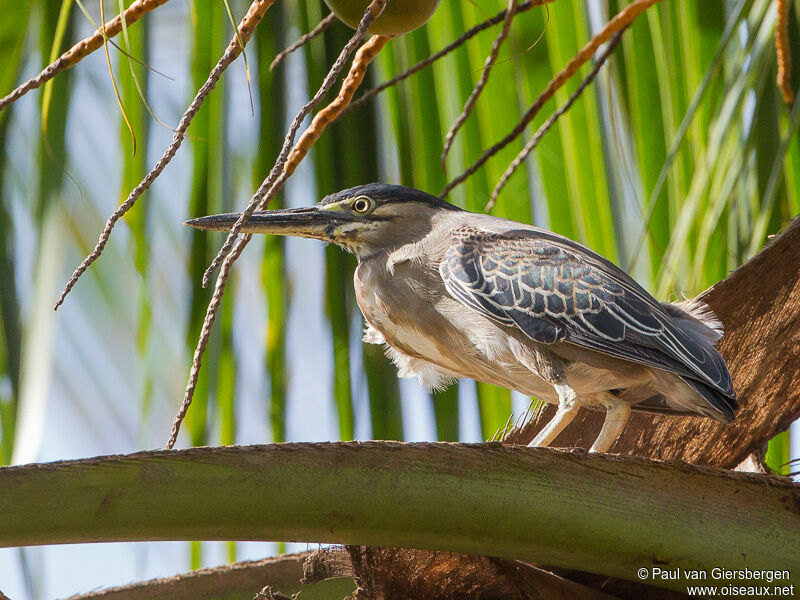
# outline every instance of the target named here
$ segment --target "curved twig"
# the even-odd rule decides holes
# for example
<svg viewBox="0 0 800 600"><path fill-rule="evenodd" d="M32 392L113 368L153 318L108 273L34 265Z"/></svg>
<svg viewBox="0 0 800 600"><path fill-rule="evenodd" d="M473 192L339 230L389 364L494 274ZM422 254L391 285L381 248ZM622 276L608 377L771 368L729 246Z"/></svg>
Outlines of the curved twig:
<svg viewBox="0 0 800 600"><path fill-rule="evenodd" d="M583 80L577 89L570 97L567 102L548 118L515 158L503 174L493 190L491 197L485 208L486 212L490 211L495 205L497 198L509 179L520 165L536 147L541 139L553 125L574 103L586 88L596 77L600 70L616 47L628 26L627 25L613 36L603 53L599 56L592 70Z"/></svg>
<svg viewBox="0 0 800 600"><path fill-rule="evenodd" d="M280 179L281 174L302 122L321 101L334 85L347 60L353 53L363 38L368 27L383 10L389 0L372 0L361 23L368 23L362 27L361 24L345 46L327 75L314 97L303 106L292 121L284 141L280 154L268 176L258 189L239 218L230 231L222 247L204 274L202 283L203 287L207 287L211 276L219 267L224 257L230 250L236 237L244 224L260 205L268 203L283 183Z"/></svg>
<svg viewBox="0 0 800 600"><path fill-rule="evenodd" d="M525 128L535 117L544 104L575 74L580 67L590 59L601 45L607 41L616 33L634 21L636 17L648 8L661 0L636 0L624 8L612 19L586 44L548 84L544 90L525 113L519 123L501 140L484 152L479 159L446 186L439 196L443 198L475 172L493 156L524 132Z"/></svg>
<svg viewBox="0 0 800 600"><path fill-rule="evenodd" d="M289 55L321 34L337 21L336 15L330 13L315 27L309 32L305 34L278 54L277 54L268 68L272 71L280 65Z"/></svg>
<svg viewBox="0 0 800 600"><path fill-rule="evenodd" d="M775 41L777 61L777 84L781 93L783 100L790 108L794 102L794 92L791 83L791 55L788 31L789 19L789 4L788 0L775 0L777 15L775 34Z"/></svg>
<svg viewBox="0 0 800 600"><path fill-rule="evenodd" d="M511 24L517 12L517 5L516 0L509 0L509 2L503 22L503 26L494 41L489 54L486 60L479 80L473 89L462 110L451 126L446 135L440 159L442 170L447 173L446 160L456 135L473 110L481 93L488 82L491 71L495 64L501 47L509 35Z"/></svg>
<svg viewBox="0 0 800 600"><path fill-rule="evenodd" d="M192 364L183 400L174 418L166 448L171 450L175 445L180 428L190 406L197 383L202 363L202 358L210 338L210 334L223 297L225 287L233 262L239 257L252 236L248 233L239 238L230 253L226 255L220 269L220 273L217 279L214 291L208 305L200 336L194 352Z"/></svg>
<svg viewBox="0 0 800 600"><path fill-rule="evenodd" d="M234 35L225 52L213 69L182 117L176 129L171 143L158 161L115 212L110 216L93 250L74 271L64 288L54 308L57 310L80 277L102 253L114 227L121 217L131 209L137 201L163 171L175 155L182 143L189 125L207 97L214 88L224 71L241 54L243 47L239 42L240 36L243 44L248 42L255 28L262 19L267 10L276 0L254 0L248 12L239 24L238 35Z"/></svg>
<svg viewBox="0 0 800 600"><path fill-rule="evenodd" d="M41 86L61 72L72 67L84 58L102 46L104 39L116 36L122 29L122 19L119 14L106 23L93 34L77 43L44 69L36 76L23 83L6 96L0 99L0 111L7 107L30 91ZM167 2L169 0L136 0L124 13L125 23L129 25L138 20L147 13Z"/></svg>
<svg viewBox="0 0 800 600"><path fill-rule="evenodd" d="M287 132L282 149L270 173L251 199L248 205L230 231L225 242L204 276L204 284L219 265L220 272L217 278L211 300L208 305L201 332L196 346L183 400L175 417L167 444L167 448L173 448L183 421L193 398L202 364L202 360L222 299L233 262L237 259L251 238L251 234L238 235L243 225L256 210L264 209L292 173L286 167L297 132L304 119L321 101L334 84L348 57L352 55L371 24L382 12L389 0L372 0L361 21L358 28L343 49L314 97L302 107L293 120ZM354 61L350 71L360 69L358 63Z"/></svg>
<svg viewBox="0 0 800 600"><path fill-rule="evenodd" d="M343 111L342 116L362 106L374 98L378 94L404 80L452 52L477 34L503 21L506 16L506 11L504 10L494 16L474 26L441 50L427 57L399 75L367 91ZM525 12L536 6L540 6L556 0L527 0L517 5L517 13Z"/></svg>
<svg viewBox="0 0 800 600"><path fill-rule="evenodd" d="M312 146L320 137L329 123L337 119L353 97L356 90L362 82L368 66L391 38L375 35L359 49L354 59L352 67L343 83L336 99L316 114L312 122L300 138L287 159L284 169L291 175L306 155Z"/></svg>

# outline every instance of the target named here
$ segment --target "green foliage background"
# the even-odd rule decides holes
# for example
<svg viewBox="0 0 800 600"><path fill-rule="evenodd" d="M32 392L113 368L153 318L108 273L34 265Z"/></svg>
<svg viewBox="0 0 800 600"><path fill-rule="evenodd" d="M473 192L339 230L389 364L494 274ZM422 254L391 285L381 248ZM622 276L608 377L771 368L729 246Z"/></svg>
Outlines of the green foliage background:
<svg viewBox="0 0 800 600"><path fill-rule="evenodd" d="M551 131L504 191L494 211L501 216L542 225L586 244L626 268L660 299L697 294L746 260L800 210L800 105L784 107L775 85L774 6L769 0L664 0L637 19L597 81ZM248 47L256 111L250 122L258 140L253 149L230 137L233 111L249 111L242 90L217 89L197 116L183 151L189 180L187 197L172 198L166 186L142 199L99 263L69 299L103 315L93 323L114 353L114 328L131 332L135 356L122 359L132 365L141 423L171 412L180 397L185 371L163 369L165 331L155 313L158 299L168 295L153 232L166 217L155 201L183 202L186 217L236 209L269 171L282 141L293 89L316 88L351 31L338 23L300 52L297 59L271 73L268 66L275 53L328 14L321 0L275 3ZM44 112L41 124L26 117L24 102L0 114L0 464L11 461L28 384L25 372L54 368L53 344L59 317L46 316L58 287L100 230L109 202L75 191L70 167L86 159L73 151L75 101L70 88L82 64L24 100ZM438 193L448 180L438 164L444 136L478 77L496 32L494 28L331 126L312 152L311 186L319 196L368 181L397 182ZM549 80L589 38L599 22L628 3L558 0L518 16L488 86L448 157L448 175L455 175L510 129ZM351 282L354 260L334 247L325 249L324 297L334 369L329 391L341 440L355 438L356 390L366 385L372 437L403 440L402 398L394 369L377 347L353 344L358 323ZM8 2L0 26L0 91L10 90L24 73L37 70L87 30L83 17L68 1ZM287 360L287 319L299 290L292 289L283 239L268 239L260 248L265 328L246 332L263 338L268 386L262 413L275 441L286 439L288 382L306 367ZM238 271L215 330L187 425L187 444L234 443L237 439L237 376L240 356L234 352ZM125 125L104 134L122 158L112 179L98 169L92 187L108 198L124 198L160 154L165 133L149 115L134 81L150 97L156 75L116 53L115 71L140 150L134 157ZM503 0L444 0L428 26L390 43L370 70L370 86L404 70L506 6ZM172 303L186 313L177 319L186 371L210 294L199 286L201 274L222 240L217 236L186 231L169 236L168 248L183 271L187 292ZM185 27L191 63L171 66L189 73L187 97L172 99L168 123L173 123L230 40L232 29L222 1L192 0ZM451 202L481 212L494 185L525 140L516 141L451 195ZM509 391L477 383L481 432L487 439L506 423L512 407ZM454 387L431 397L438 440L459 438L459 390ZM118 39L128 53L147 62L159 43L156 13L130 28L128 40ZM790 25L795 86L800 82L800 24L795 6ZM526 139L580 83L574 77L528 128ZM788 434L771 444L770 460L777 468L789 458ZM8 130L16 118L27 144L15 146ZM20 159L27 162L32 179L15 172ZM23 251L34 275L18 272ZM236 18L245 13L246 3L232 2ZM116 272L122 265L135 271L134 280ZM200 548L193 547L193 564L200 564ZM364 372L353 374L352 362L362 363ZM112 99L102 110L117 111ZM96 2L85 4L97 16Z"/></svg>

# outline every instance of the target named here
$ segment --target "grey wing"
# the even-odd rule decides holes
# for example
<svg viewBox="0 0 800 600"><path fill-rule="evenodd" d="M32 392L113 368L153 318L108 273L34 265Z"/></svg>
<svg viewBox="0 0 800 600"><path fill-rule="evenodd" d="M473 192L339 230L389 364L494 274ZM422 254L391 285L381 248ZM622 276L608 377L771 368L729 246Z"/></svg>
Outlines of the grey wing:
<svg viewBox="0 0 800 600"><path fill-rule="evenodd" d="M454 232L454 240L440 265L440 272L449 293L456 299L498 323L517 327L533 340L542 343L568 342L624 359L669 371L700 382L731 399L735 397L730 376L724 360L712 345L696 339L678 327L655 299L615 265L577 244L559 236L526 230L492 233L463 228Z"/></svg>

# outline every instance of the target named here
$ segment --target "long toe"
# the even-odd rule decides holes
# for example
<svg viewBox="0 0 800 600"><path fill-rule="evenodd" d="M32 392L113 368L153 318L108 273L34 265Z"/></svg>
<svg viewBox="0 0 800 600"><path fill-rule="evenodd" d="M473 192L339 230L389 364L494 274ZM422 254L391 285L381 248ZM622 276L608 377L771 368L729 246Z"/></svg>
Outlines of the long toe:
<svg viewBox="0 0 800 600"><path fill-rule="evenodd" d="M559 407L553 419L542 429L528 445L542 447L548 446L575 417L580 406L576 394L566 383L554 386L559 396Z"/></svg>
<svg viewBox="0 0 800 600"><path fill-rule="evenodd" d="M617 439L624 429L630 418L631 412L630 406L626 403L614 398L609 393L609 399L606 403L606 416L601 430L589 452L600 452L604 453L608 451Z"/></svg>

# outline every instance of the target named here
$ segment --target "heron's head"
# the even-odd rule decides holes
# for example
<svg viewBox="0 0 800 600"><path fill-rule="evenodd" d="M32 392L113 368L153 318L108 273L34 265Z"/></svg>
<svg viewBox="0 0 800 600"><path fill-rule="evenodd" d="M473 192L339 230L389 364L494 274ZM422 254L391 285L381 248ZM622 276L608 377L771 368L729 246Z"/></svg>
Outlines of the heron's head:
<svg viewBox="0 0 800 600"><path fill-rule="evenodd" d="M327 196L315 207L254 212L242 230L248 233L261 233L311 238L334 243L363 258L381 250L391 250L408 243L420 240L427 235L442 216L460 209L424 192L403 186L373 183L349 189ZM238 212L197 218L186 222L189 226L205 230L228 231L239 217Z"/></svg>

